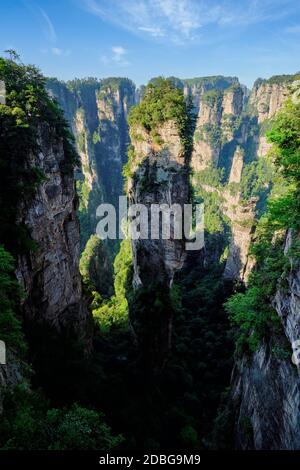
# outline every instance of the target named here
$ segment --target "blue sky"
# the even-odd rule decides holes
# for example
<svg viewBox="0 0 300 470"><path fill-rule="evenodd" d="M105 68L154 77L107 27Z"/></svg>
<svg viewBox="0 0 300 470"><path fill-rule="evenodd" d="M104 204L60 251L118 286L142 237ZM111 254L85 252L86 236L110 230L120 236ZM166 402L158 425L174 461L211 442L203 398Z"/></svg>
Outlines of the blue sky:
<svg viewBox="0 0 300 470"><path fill-rule="evenodd" d="M285 73L294 73L300 70L300 0L12 0L1 0L0 52L10 48L16 49L23 61L37 64L44 74L66 80L76 77L95 76L100 78L111 76L127 76L139 85L158 75L186 78L211 75L237 75L241 82L251 87L256 78Z"/></svg>

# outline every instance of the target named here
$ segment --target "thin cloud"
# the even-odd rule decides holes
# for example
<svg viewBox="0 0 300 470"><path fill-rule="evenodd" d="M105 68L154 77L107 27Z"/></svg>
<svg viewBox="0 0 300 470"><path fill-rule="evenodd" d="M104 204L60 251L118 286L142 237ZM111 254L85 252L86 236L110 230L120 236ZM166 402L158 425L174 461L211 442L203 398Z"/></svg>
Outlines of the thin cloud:
<svg viewBox="0 0 300 470"><path fill-rule="evenodd" d="M57 47L55 47L51 48L51 50L52 54L57 56L61 56L65 57L70 55L71 51L69 49L63 50L65 49L61 49Z"/></svg>
<svg viewBox="0 0 300 470"><path fill-rule="evenodd" d="M237 28L264 22L270 22L278 20L290 13L295 4L295 0L250 0L237 2L236 0L208 0L204 1L196 0L121 0L80 0L85 9L94 15L99 16L102 20L116 24L120 27L140 36L144 36L157 40L167 40L177 44L186 44L197 41L205 37L204 31L209 27L213 27L214 34L210 37L214 41L216 36L226 30Z"/></svg>
<svg viewBox="0 0 300 470"><path fill-rule="evenodd" d="M57 41L57 35L53 24L50 18L46 12L45 11L45 10L40 7L38 7L38 11L39 10L41 15L44 20L46 28L46 33L50 40L53 42Z"/></svg>
<svg viewBox="0 0 300 470"><path fill-rule="evenodd" d="M152 36L155 37L164 37L165 35L165 33L159 28L151 27L141 26L137 28L139 29L138 30L148 33Z"/></svg>
<svg viewBox="0 0 300 470"><path fill-rule="evenodd" d="M128 53L128 51L122 46L113 46L111 49L109 57L108 55L103 55L101 58L102 63L106 64L107 65L111 64L123 67L129 66L130 64L126 57Z"/></svg>
<svg viewBox="0 0 300 470"><path fill-rule="evenodd" d="M285 32L293 34L297 34L300 33L300 25L296 25L288 27L285 30Z"/></svg>

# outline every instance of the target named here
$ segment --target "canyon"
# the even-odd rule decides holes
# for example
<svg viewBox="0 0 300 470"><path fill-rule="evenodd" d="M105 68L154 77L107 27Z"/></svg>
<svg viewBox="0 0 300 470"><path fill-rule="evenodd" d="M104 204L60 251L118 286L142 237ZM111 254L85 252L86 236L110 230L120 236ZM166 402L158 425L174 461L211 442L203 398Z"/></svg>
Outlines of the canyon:
<svg viewBox="0 0 300 470"><path fill-rule="evenodd" d="M26 148L23 165L27 169L39 169L42 174L33 195L20 201L16 223L26 226L37 248L16 252L15 276L26 293L19 306L33 366L42 385L50 378L42 373L49 365L44 348L57 348L57 341L67 356L70 342L80 343L79 352L87 361L100 351L102 355L108 354L107 369L113 364L118 371L128 367L119 381L130 390L136 383L141 387L140 371L161 390L172 390L171 405L160 432L148 409L149 430L145 431L145 442L158 446L151 433L162 436L173 419L180 430L177 445L204 446L212 427L199 424L194 417L214 421L221 400L219 388L230 384L229 370L233 368L226 406L230 413L234 438L233 447L240 449L300 449L299 390L299 372L288 356L276 354L276 334L264 339L251 357L244 353L238 356L219 330L226 321L222 303L235 286L247 287L256 263L251 251L258 221L266 209L266 201L272 188L272 171L268 157L273 147L267 142L266 133L290 93L289 88L296 77L287 75L264 80L258 79L250 92L236 77L207 77L183 80L173 77L168 80L153 79L147 89L137 89L131 80L124 78L74 80L69 83L47 78L43 104L51 107L53 97L57 100L74 135L78 160L71 163L65 128L57 114L32 123L37 146ZM121 287L128 313L128 330L111 331L111 346L105 335L99 337L91 313L91 305L96 302L95 289L101 298L100 304L113 309L117 275L113 273L113 264L120 249L119 241L95 239L96 209L103 202L117 205L119 196L126 193L129 204L187 204L192 198L205 204L206 247L193 257L184 250L184 240L132 240L131 257L128 261ZM283 275L286 284L279 283L270 302L280 321L281 335L290 348L299 335L299 262L290 252L299 234L287 229L282 249L290 261ZM216 365L211 349L220 347L220 337L226 344L226 376L221 378L207 418L204 404L211 399L201 380L206 373L209 386L216 380L202 363L201 351ZM12 387L24 380L23 361L13 348L9 348L10 364L0 367L0 383L3 388ZM181 416L175 383L183 389L185 408ZM80 256L85 258L87 283L82 284L79 266ZM194 352L196 359L190 367L185 361ZM130 365L133 371L133 385L127 383ZM130 344L127 351L118 347L121 343ZM50 360L53 376L55 382L55 363ZM129 426L131 440L138 438ZM54 353L55 362L64 357ZM199 405L194 390L202 397ZM159 101L166 104L160 108L155 108ZM92 254L87 253L87 246L92 246ZM112 414L111 421L116 426L116 418Z"/></svg>

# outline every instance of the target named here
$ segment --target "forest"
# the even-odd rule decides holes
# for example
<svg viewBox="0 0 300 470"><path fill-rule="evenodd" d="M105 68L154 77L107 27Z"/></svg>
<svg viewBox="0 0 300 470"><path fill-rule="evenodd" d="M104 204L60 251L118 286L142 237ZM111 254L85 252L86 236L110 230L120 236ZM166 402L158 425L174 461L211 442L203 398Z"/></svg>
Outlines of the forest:
<svg viewBox="0 0 300 470"><path fill-rule="evenodd" d="M255 413L247 411L242 398L236 399L236 375L240 369L249 370L250 387L260 386L251 382L251 368L263 350L279 367L289 367L289 380L297 382L297 366L291 363L292 341L297 339L289 328L292 307L287 306L299 285L300 155L300 103L293 98L300 85L297 76L273 77L270 82L258 81L254 87L286 87L282 106L266 122L258 121L265 110L247 96L247 104L236 105L243 92L238 83L221 77L194 79L180 85L174 77L153 79L144 87L141 99L134 103L132 82L126 79L86 80L63 83L45 78L35 66L25 65L12 52L10 58L0 58L0 80L5 83L6 102L0 106L0 337L7 347L7 365L0 365L0 450L61 450L178 449L193 450L255 448ZM184 204L205 202L205 248L197 252L185 252L179 240L100 240L95 233L95 207L102 202L112 202L125 193L129 204L177 202ZM267 407L266 421L274 406L278 408L286 393L281 387L272 404L258 398L258 406ZM291 432L294 438L274 444L276 448L297 447L300 420ZM258 144L262 132L268 147L267 153L259 157ZM183 93L183 88L197 86L201 96ZM198 117L209 108L211 122ZM293 416L279 417L291 427ZM238 237L241 233L249 245L239 244ZM125 103L129 107L128 115L120 115ZM225 98L231 101L230 121ZM273 387L272 378L266 375L267 387ZM285 312L280 314L279 302L285 303ZM53 282L60 282L60 286L49 290ZM237 179L236 172L240 161L242 169ZM115 150L119 160L110 157Z"/></svg>

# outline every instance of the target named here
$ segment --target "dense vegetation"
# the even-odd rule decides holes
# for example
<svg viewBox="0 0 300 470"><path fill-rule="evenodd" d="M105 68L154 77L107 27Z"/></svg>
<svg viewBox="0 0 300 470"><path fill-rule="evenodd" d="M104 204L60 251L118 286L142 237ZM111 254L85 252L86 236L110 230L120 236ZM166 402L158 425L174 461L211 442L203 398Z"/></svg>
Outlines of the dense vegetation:
<svg viewBox="0 0 300 470"><path fill-rule="evenodd" d="M214 423L216 412L226 395L233 359L235 339L238 354L255 352L263 337L275 336L274 350L281 359L288 354L282 338L280 324L270 302L278 283L288 266L288 259L283 253L283 242L286 229L299 230L300 200L300 106L290 100L274 122L268 138L275 145L271 160L249 160L244 167L241 182L233 190L240 192L242 200L259 197L271 190L266 213L260 218L252 254L257 260L247 288L234 287L223 279L229 235L229 222L222 212L223 191L229 189L223 169L210 168L193 176L193 201L206 203L205 221L206 231L205 261L203 253L188 255L185 265L169 290L154 278L143 288L132 291L132 256L130 240L123 240L114 262L114 288L112 292L104 277L99 277L98 263L111 265L113 256L108 260L104 241L90 235L88 208L90 195L89 188L82 183L78 183L81 221L85 239L80 268L94 320L93 355L83 360L82 349L67 338L62 346L52 347L49 370L31 377L28 365L23 384L6 389L0 427L0 449L83 449L106 450L121 448L156 450L170 448L199 449L232 446L230 431L224 436L224 425L232 425L230 413L220 413ZM2 171L0 197L0 335L18 362L29 363L30 355L23 330L19 306L23 293L14 277L15 256L34 248L30 235L17 219L20 201L29 201L45 177L39 169L26 164L29 152L38 152L37 138L40 122L53 127L53 135L63 139L66 158L62 171L71 172L77 159L69 133L61 112L45 91L43 78L36 68L0 58L0 78L5 81L7 89L7 105L0 105L0 167ZM174 79L166 80L160 78L152 81L143 92L144 100L130 112L129 122L133 130L139 125L157 141L158 128L167 120L175 120L189 161L195 120ZM158 369L158 361L151 337L161 325L161 318L173 315L171 349ZM100 88L97 79L89 79L88 83L77 80L68 84L69 90L75 91L82 101L89 101L96 89L118 88L121 79L102 80ZM226 88L235 82L234 78L211 77L187 82L190 86ZM211 106L220 101L220 93L208 91L204 97ZM128 177L134 176L130 164L134 156L134 149L129 146L129 164L123 173ZM95 147L102 145L97 129L90 137ZM213 129L205 128L211 138L220 139ZM299 258L299 245L294 245L292 255ZM49 356L48 343L43 346L43 355ZM85 136L78 141L84 152ZM124 80L123 86L131 87L131 82ZM139 340L131 334L133 326Z"/></svg>
<svg viewBox="0 0 300 470"><path fill-rule="evenodd" d="M35 67L23 65L10 60L0 58L0 80L5 81L6 91L6 104L0 104L0 168L2 176L0 190L0 239L7 249L16 254L34 247L26 228L22 222L17 222L22 202L30 199L38 186L43 181L44 175L40 168L27 165L31 153L37 153L39 149L37 139L40 126L46 123L51 128L57 139L63 139L65 158L62 170L66 172L72 171L74 164L77 160L77 155L74 149L70 132L64 119L62 111L48 95L45 89L45 79Z"/></svg>
<svg viewBox="0 0 300 470"><path fill-rule="evenodd" d="M47 358L49 370L45 366L43 379L39 374L33 375L29 364L32 359L28 347L20 310L21 299L26 296L15 279L14 272L16 255L25 254L37 248L20 216L22 208L28 204L46 177L39 167L32 166L30 157L37 154L40 150L38 139L42 126L46 126L53 141L62 143L65 157L61 162L61 174L71 174L78 159L73 144L73 139L60 108L49 96L45 88L45 79L35 67L21 64L14 51L10 51L11 59L0 58L0 79L6 83L6 103L0 105L0 162L1 174L0 197L0 338L5 341L10 364L16 369L22 383L7 388L4 397L1 389L4 410L1 415L0 432L0 449L105 449L114 448L122 442L121 436L114 437L101 412L72 403L76 395L64 398L74 386L76 376L82 372L86 364L82 363L82 350L76 345L52 341L53 331L43 332L48 341L41 344L41 331L38 326L36 332L31 328L31 340L36 334L36 340L40 345L40 361L45 365L44 359ZM40 393L33 390L46 380L49 387L52 403L45 398L46 390ZM65 400L64 405L59 408L52 405ZM60 385L61 400L57 394ZM67 387L64 392L63 376ZM77 361L80 354L80 368Z"/></svg>
<svg viewBox="0 0 300 470"><path fill-rule="evenodd" d="M262 338L271 336L270 331L280 336L281 329L279 319L271 305L272 298L279 283L284 283L284 275L290 264L289 257L291 253L284 255L283 244L286 230L290 229L299 230L300 199L300 105L289 99L283 109L279 112L272 129L268 134L269 141L273 143L273 157L277 175L273 179L273 187L268 200L267 211L260 219L257 229L255 242L252 248L252 253L256 260L256 266L251 275L246 293L238 293L228 300L226 307L234 324L238 327L237 332L237 346L239 351L248 350L252 351L256 350ZM295 246L293 253L294 260L297 260L299 253L299 247Z"/></svg>
<svg viewBox="0 0 300 470"><path fill-rule="evenodd" d="M146 131L151 133L154 138L157 134L157 128L167 121L172 120L176 122L180 137L187 152L191 152L191 132L193 124L193 118L184 99L182 91L174 86L171 80L161 78L157 78L149 83L145 90L143 99L139 105L132 108L128 119L129 125L133 128L141 125Z"/></svg>

